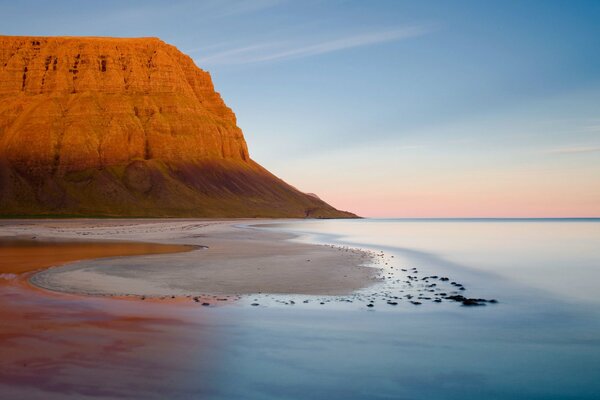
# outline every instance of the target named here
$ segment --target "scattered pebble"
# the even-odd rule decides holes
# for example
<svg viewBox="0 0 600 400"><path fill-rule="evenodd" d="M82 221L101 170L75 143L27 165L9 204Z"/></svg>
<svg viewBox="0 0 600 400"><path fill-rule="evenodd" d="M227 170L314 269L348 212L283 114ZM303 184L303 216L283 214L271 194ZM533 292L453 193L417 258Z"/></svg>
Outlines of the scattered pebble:
<svg viewBox="0 0 600 400"><path fill-rule="evenodd" d="M381 267L381 271L377 274L380 284L377 292L367 292L362 290L348 296L327 296L323 298L302 299L292 300L288 297L258 293L250 306L267 306L272 302L285 305L295 305L297 301L303 304L308 304L313 301L321 306L331 302L336 304L351 303L355 302L364 304L368 308L374 308L376 301L385 301L388 305L397 306L402 303L415 305L421 305L425 302L436 303L441 303L445 300L457 302L464 306L479 306L498 303L497 299L488 299L466 297L458 293L468 290L463 284L455 281L451 281L449 277L436 275L425 275L420 273L417 267L403 267L394 265L394 255L387 255L382 251L377 252L367 251L371 257L375 257L375 263ZM216 296L210 296L217 301L223 301L240 299L245 296L238 295L225 298ZM361 252L360 250L342 246L332 246L328 246L344 252ZM193 297L194 302L200 302L200 297ZM369 258L363 251L360 258ZM205 306L209 306L209 303L201 303ZM259 299L267 300L259 303ZM342 277L347 279L347 274ZM310 258L305 261L310 262ZM435 283L430 281L435 279Z"/></svg>

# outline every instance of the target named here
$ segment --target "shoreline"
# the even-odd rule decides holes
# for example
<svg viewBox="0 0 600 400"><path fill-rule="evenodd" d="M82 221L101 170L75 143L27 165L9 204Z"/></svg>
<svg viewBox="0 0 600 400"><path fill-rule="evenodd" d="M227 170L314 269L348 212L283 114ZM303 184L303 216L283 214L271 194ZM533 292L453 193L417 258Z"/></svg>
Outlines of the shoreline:
<svg viewBox="0 0 600 400"><path fill-rule="evenodd" d="M235 219L123 220L28 220L0 221L0 236L35 237L39 240L50 238L54 241L77 241L83 243L97 243L109 240L114 243L124 243L131 240L151 244L186 246L196 246L190 251L165 254L142 255L87 259L45 269L30 275L27 283L37 288L61 293L124 298L139 297L148 298L185 297L204 298L208 296L239 296L257 294L347 295L376 283L379 270L373 267L373 255L366 251L300 243L289 240L299 236L290 233L274 232L248 225L274 221L271 219Z"/></svg>

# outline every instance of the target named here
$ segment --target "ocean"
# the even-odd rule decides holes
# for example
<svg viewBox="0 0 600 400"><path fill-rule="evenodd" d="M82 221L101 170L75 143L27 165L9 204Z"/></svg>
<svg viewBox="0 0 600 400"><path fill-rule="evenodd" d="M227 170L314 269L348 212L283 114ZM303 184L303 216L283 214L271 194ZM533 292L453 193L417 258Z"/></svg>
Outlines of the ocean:
<svg viewBox="0 0 600 400"><path fill-rule="evenodd" d="M184 307L96 298L49 297L9 287L0 292L5 309L35 304L34 327L41 329L44 319L70 322L43 334L54 345L52 356L8 357L20 363L0 368L0 393L38 398L96 398L109 397L197 399L600 399L600 219L529 220L461 219L364 219L270 222L249 229L274 229L298 234L295 240L325 245L367 249L377 255L382 281L349 297L250 295L237 303L220 307ZM3 352L28 352L42 336L38 333L28 337L3 339ZM468 306L446 298L454 293L469 298L497 301ZM6 339L20 344L8 347Z"/></svg>
<svg viewBox="0 0 600 400"><path fill-rule="evenodd" d="M600 219L426 219L366 219L361 220L331 220L270 224L268 229L279 229L301 234L300 241L364 248L385 253L390 263L382 267L417 268L422 276L445 275L465 286L464 296L495 298L499 303L470 307L451 302L435 303L423 300L417 307L405 299L395 306L377 300L371 310L362 302L336 310L265 309L258 312L264 319L251 319L246 346L253 354L239 370L239 380L256 389L257 398L423 399L600 399ZM253 357L261 358L259 370L251 367Z"/></svg>

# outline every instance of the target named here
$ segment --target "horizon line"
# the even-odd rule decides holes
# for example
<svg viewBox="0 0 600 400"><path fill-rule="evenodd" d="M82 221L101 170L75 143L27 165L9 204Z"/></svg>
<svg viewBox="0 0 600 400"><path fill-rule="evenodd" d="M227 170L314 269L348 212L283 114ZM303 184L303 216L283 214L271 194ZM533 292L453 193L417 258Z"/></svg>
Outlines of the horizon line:
<svg viewBox="0 0 600 400"><path fill-rule="evenodd" d="M415 220L600 220L600 216L580 217L395 217L389 216L391 217L360 217L366 219L392 219Z"/></svg>

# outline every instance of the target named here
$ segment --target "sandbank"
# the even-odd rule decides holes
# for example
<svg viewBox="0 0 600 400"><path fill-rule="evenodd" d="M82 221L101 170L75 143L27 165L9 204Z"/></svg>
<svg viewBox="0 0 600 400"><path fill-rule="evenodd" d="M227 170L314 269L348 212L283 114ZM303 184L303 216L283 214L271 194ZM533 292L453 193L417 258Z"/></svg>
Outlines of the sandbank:
<svg viewBox="0 0 600 400"><path fill-rule="evenodd" d="M46 290L79 294L117 296L150 296L241 295L259 293L333 295L345 295L375 283L378 269L370 267L373 258L367 251L301 243L292 241L295 235L247 226L274 221L270 220L126 219L78 219L74 220L0 220L0 236L45 241L49 240L99 242L140 242L179 246L183 252L173 253L176 248L164 248L168 253L160 254L112 257L79 261L46 269L31 276L30 283ZM196 246L192 250L180 246Z"/></svg>

